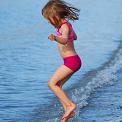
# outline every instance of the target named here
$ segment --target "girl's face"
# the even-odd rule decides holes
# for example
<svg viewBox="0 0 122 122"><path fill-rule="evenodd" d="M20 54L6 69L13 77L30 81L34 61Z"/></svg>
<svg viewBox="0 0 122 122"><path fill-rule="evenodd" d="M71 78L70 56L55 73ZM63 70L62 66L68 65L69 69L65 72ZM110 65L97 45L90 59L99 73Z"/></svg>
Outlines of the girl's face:
<svg viewBox="0 0 122 122"><path fill-rule="evenodd" d="M59 17L56 16L56 20L54 20L51 16L48 20L47 18L48 22L48 23L52 24L55 28L58 28L60 24L59 25L60 20Z"/></svg>
<svg viewBox="0 0 122 122"><path fill-rule="evenodd" d="M55 27L56 27L56 24L54 20L52 19L54 18L46 19L48 20L48 24L49 23Z"/></svg>

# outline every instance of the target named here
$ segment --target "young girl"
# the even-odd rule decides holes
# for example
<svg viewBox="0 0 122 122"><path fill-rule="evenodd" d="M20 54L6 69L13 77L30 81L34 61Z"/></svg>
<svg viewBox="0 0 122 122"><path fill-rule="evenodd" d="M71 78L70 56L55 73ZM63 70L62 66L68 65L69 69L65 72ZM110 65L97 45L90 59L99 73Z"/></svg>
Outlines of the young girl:
<svg viewBox="0 0 122 122"><path fill-rule="evenodd" d="M76 108L76 104L71 101L67 96L63 89L62 90L62 85L77 71L80 69L81 65L81 60L76 51L74 47L74 40L78 39L77 38L77 36L73 29L71 24L70 24L69 20L78 20L79 18L79 11L78 9L73 7L69 4L61 0L50 0L44 7L42 10L42 14L46 20L53 25L56 29L56 35L52 34L50 34L47 38L53 42L55 42L56 40L59 50L60 54L64 62L56 71L48 83L48 87L53 91L56 96L57 96L64 108L65 112L61 120L61 122L65 122L70 118L74 116L74 111Z"/></svg>

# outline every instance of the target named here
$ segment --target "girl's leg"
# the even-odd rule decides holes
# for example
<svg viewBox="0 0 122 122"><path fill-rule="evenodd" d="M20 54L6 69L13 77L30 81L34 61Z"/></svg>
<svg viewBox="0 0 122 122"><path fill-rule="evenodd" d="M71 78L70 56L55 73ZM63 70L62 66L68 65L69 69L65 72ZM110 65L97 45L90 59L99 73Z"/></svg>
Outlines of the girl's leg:
<svg viewBox="0 0 122 122"><path fill-rule="evenodd" d="M70 118L74 117L75 113L73 110L66 119L66 120ZM59 100L63 106L63 107L66 112L66 106L64 102L59 99Z"/></svg>
<svg viewBox="0 0 122 122"><path fill-rule="evenodd" d="M61 88L57 85L56 84L60 81L68 76L73 73L73 71L64 65L63 65L60 67L59 68L55 73L51 79L48 83L49 88L53 91L56 96L64 103L65 103L66 107L66 111L63 117L63 118L68 116L72 111L76 109L76 105L69 99L65 93L62 88Z"/></svg>
<svg viewBox="0 0 122 122"><path fill-rule="evenodd" d="M65 78L57 83L57 84L61 89L62 87L67 80L73 75L71 74ZM59 99L61 103L62 104L65 111L66 111L66 106L64 102ZM72 114L69 115L69 118L71 118L75 115L74 111L70 113Z"/></svg>
<svg viewBox="0 0 122 122"><path fill-rule="evenodd" d="M62 88L62 87L67 80L69 80L69 79L73 74L73 73L69 75L62 80L58 81L56 85L57 85Z"/></svg>
<svg viewBox="0 0 122 122"><path fill-rule="evenodd" d="M60 81L55 85L58 85L61 89L64 84L72 75L69 75L69 76ZM64 102L59 99L61 103L62 104L65 111L66 111L66 106Z"/></svg>
<svg viewBox="0 0 122 122"><path fill-rule="evenodd" d="M69 75L64 79L62 80L61 81L60 83L61 87L65 84L66 81L70 79L70 78L73 74L73 73Z"/></svg>

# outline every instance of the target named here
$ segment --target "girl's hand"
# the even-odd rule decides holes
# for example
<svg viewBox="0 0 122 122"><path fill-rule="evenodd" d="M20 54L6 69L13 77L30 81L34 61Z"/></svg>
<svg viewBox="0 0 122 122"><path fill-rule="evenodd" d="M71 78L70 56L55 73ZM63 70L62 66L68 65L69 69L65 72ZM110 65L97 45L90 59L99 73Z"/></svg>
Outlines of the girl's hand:
<svg viewBox="0 0 122 122"><path fill-rule="evenodd" d="M48 39L52 40L50 41L55 41L55 37L56 39L55 35L52 34L48 36Z"/></svg>

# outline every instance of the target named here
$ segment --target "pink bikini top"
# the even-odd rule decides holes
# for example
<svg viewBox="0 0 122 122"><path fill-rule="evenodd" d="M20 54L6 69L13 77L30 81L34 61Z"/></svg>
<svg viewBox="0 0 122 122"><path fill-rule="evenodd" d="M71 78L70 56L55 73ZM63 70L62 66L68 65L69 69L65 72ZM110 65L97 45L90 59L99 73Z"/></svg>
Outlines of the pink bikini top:
<svg viewBox="0 0 122 122"><path fill-rule="evenodd" d="M56 29L56 34L57 36L61 36L62 34L63 33L59 32L59 29L60 29L63 24L67 23L67 24L69 28L69 33L68 40L73 41L74 41L74 34L72 26L68 21L63 22L60 27L60 28L57 28Z"/></svg>

